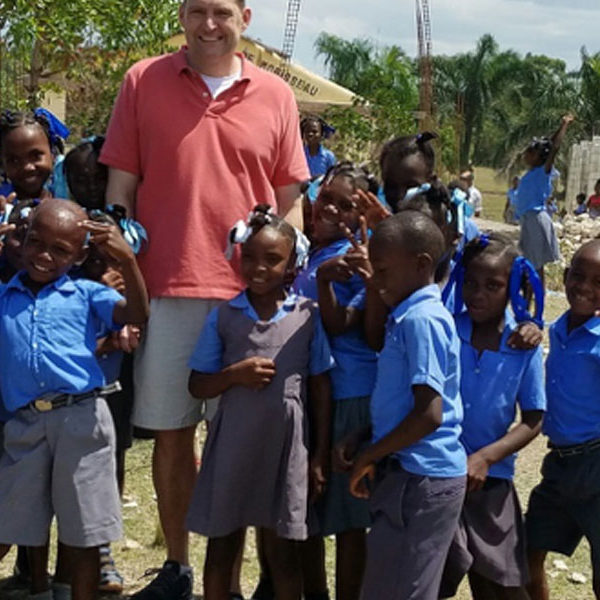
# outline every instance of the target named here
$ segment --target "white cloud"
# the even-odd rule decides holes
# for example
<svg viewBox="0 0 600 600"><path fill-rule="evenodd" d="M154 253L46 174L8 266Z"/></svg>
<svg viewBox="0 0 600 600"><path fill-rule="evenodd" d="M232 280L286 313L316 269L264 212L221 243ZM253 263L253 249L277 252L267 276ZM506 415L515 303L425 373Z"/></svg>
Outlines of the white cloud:
<svg viewBox="0 0 600 600"><path fill-rule="evenodd" d="M528 52L562 58L572 70L578 67L580 49L584 44L590 52L599 51L598 24L600 20L600 3L595 0L522 0L431 0L434 52L448 54L471 50L483 34L492 33L502 49L513 49L524 54ZM398 44L409 54L414 55L416 51L416 32L413 0L303 0L294 56L294 60L323 74L322 62L315 57L314 42L319 32L324 31L349 39L366 36L380 45ZM287 0L248 0L254 14L249 34L274 47L281 47L282 42Z"/></svg>

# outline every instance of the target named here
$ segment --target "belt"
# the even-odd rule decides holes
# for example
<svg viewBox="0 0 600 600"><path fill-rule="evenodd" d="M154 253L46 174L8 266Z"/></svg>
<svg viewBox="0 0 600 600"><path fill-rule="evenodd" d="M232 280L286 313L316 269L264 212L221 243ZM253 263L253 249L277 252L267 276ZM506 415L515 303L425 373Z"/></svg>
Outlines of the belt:
<svg viewBox="0 0 600 600"><path fill-rule="evenodd" d="M560 457L568 457L588 453L600 449L600 438L598 438L581 444L569 446L557 446L549 442L548 447Z"/></svg>
<svg viewBox="0 0 600 600"><path fill-rule="evenodd" d="M49 394L39 397L27 404L24 408L28 408L38 413L42 413L49 412L56 409L72 405L88 399L107 395L118 392L122 389L119 381L115 382L82 394L69 394L59 393Z"/></svg>

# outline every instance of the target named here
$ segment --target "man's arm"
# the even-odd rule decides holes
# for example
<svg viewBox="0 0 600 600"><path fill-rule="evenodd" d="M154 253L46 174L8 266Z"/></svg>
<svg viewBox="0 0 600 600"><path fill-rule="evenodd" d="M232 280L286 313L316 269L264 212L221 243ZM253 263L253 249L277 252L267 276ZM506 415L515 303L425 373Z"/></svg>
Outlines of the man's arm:
<svg viewBox="0 0 600 600"><path fill-rule="evenodd" d="M131 218L135 218L135 206L137 187L140 179L138 175L118 169L110 167L106 195L106 204L118 204L124 206L127 212L127 216Z"/></svg>
<svg viewBox="0 0 600 600"><path fill-rule="evenodd" d="M274 188L277 206L277 214L299 230L303 232L303 214L302 205L301 182L300 182Z"/></svg>

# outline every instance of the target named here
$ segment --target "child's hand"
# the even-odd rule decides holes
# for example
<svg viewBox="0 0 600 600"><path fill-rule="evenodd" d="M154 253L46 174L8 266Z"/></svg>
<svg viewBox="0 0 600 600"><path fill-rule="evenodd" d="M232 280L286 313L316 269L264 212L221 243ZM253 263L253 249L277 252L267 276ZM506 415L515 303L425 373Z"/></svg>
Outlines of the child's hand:
<svg viewBox="0 0 600 600"><path fill-rule="evenodd" d="M362 499L368 499L370 495L369 489L365 479L366 477L371 484L374 481L376 472L376 468L375 464L366 460L361 456L356 461L350 475L350 482L349 486L350 492L354 497Z"/></svg>
<svg viewBox="0 0 600 600"><path fill-rule="evenodd" d="M338 282L342 283L348 281L353 276L354 272L346 261L344 256L336 256L322 263L317 270L317 279L324 282Z"/></svg>
<svg viewBox="0 0 600 600"><path fill-rule="evenodd" d="M258 391L264 388L270 383L276 372L274 360L264 357L254 356L232 365L232 369L235 383Z"/></svg>
<svg viewBox="0 0 600 600"><path fill-rule="evenodd" d="M389 217L391 213L385 208L373 193L364 191L359 189L356 194L358 206L361 214L365 216L366 222L369 228L372 229L379 223Z"/></svg>
<svg viewBox="0 0 600 600"><path fill-rule="evenodd" d="M8 204L12 204L17 197L17 195L14 191L7 196L0 195L0 214L4 213Z"/></svg>
<svg viewBox="0 0 600 600"><path fill-rule="evenodd" d="M115 225L110 225L89 220L84 220L79 224L83 227L90 233L90 243L94 244L100 252L119 263L135 260L135 255L121 233L120 229Z"/></svg>
<svg viewBox="0 0 600 600"><path fill-rule="evenodd" d="M565 115L564 115L561 120L562 124L567 125L571 124L575 119L575 117L573 114L569 113Z"/></svg>
<svg viewBox="0 0 600 600"><path fill-rule="evenodd" d="M327 474L329 470L326 457L315 455L310 459L309 470L309 503L313 503L324 493L327 482Z"/></svg>
<svg viewBox="0 0 600 600"><path fill-rule="evenodd" d="M489 470L490 464L480 452L476 452L468 456L467 465L467 491L469 492L481 490L487 478Z"/></svg>
<svg viewBox="0 0 600 600"><path fill-rule="evenodd" d="M140 327L133 325L125 325L120 331L115 334L117 336L118 348L123 351L129 353L133 352L139 345L139 341L141 336L141 331Z"/></svg>
<svg viewBox="0 0 600 600"><path fill-rule="evenodd" d="M123 295L125 292L125 282L123 277L121 273L116 269L109 267L102 276L100 280L103 284L114 289Z"/></svg>
<svg viewBox="0 0 600 600"><path fill-rule="evenodd" d="M352 270L356 273L368 284L373 274L373 270L369 260L368 247L368 231L365 218L362 215L359 220L361 234L361 238L359 241L346 226L341 224L342 229L347 238L351 242L352 248L345 254L345 260Z"/></svg>
<svg viewBox="0 0 600 600"><path fill-rule="evenodd" d="M541 343L543 339L543 332L534 322L525 322L519 324L516 330L512 332L507 341L507 345L513 349L524 350L531 350L537 348Z"/></svg>
<svg viewBox="0 0 600 600"><path fill-rule="evenodd" d="M354 432L346 436L336 443L332 451L332 469L337 472L347 472L351 471L354 465L354 459L358 451L360 444L360 439Z"/></svg>

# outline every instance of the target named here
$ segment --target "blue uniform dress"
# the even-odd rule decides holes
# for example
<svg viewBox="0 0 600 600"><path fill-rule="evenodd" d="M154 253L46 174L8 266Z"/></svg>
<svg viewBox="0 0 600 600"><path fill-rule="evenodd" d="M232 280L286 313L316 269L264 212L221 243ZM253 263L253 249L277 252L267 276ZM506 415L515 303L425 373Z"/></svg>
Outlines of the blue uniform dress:
<svg viewBox="0 0 600 600"><path fill-rule="evenodd" d="M463 413L459 387L460 375L459 353L460 345L453 318L443 306L439 286L432 284L416 291L392 310L387 325L384 346L379 357L376 383L371 402L373 441L377 442L403 421L414 407L413 386L428 386L442 396L442 424L432 433L389 457L372 495L371 504L373 524L368 537L368 556L362 595L363 600L378 598L436 598L447 551L455 531L464 495L466 467L465 451L459 440Z"/></svg>
<svg viewBox="0 0 600 600"><path fill-rule="evenodd" d="M336 160L335 155L321 144L317 152L314 156L310 154L308 146L304 146L305 154L311 177L312 178L320 175L324 175L332 166L336 164Z"/></svg>
<svg viewBox="0 0 600 600"><path fill-rule="evenodd" d="M44 287L35 295L23 284L21 271L0 288L0 388L6 408L16 415L5 424L5 452L0 460L0 514L11 516L0 521L0 541L35 546L45 544L53 514L58 518L60 540L68 545L83 547L97 546L118 539L121 534L120 502L116 482L114 459L114 429L108 408L102 398L93 398L47 412L39 413L26 405L34 400L49 393L80 395L105 385L105 379L95 356L97 335L102 331L121 328L113 320L113 311L122 296L110 288L88 280L71 280L66 274Z"/></svg>
<svg viewBox="0 0 600 600"><path fill-rule="evenodd" d="M530 548L554 551L568 555L572 554L584 535L591 545L594 570L600 569L600 450L600 406L598 400L598 383L600 379L600 318L592 317L584 324L568 332L568 311L550 326L550 351L546 364L546 390L548 404L542 431L548 437L551 450L545 457L542 468L542 482L532 491L526 519L528 541Z"/></svg>
<svg viewBox="0 0 600 600"><path fill-rule="evenodd" d="M468 456L504 437L515 420L517 404L521 411L544 411L546 406L544 383L542 347L527 351L511 349L506 342L517 325L513 317L507 312L499 349L480 352L471 345L473 325L468 313L464 312L455 318L461 343L461 393L464 409L461 439ZM472 571L502 586L517 587L527 583L528 575L523 519L517 495L512 482L516 455L511 455L490 467L483 489L467 494L456 533L449 551L441 587L441 597L453 597L466 572Z"/></svg>
<svg viewBox="0 0 600 600"><path fill-rule="evenodd" d="M529 170L522 178L517 189L516 204L516 216L519 220L521 225L520 236L520 246L524 255L533 265L536 269L540 269L544 264L558 260L560 256L557 240L551 218L545 209L546 201L552 194L555 175L554 171L547 173L544 165Z"/></svg>
<svg viewBox="0 0 600 600"><path fill-rule="evenodd" d="M370 426L370 397L374 387L377 365L377 354L367 346L361 324L340 335L328 336L335 365L330 372L333 401L333 420L332 443L334 444L348 434ZM353 529L366 528L370 523L368 503L353 497L349 492L349 477L347 473L331 472L325 493L316 506L320 533L325 536L339 533ZM317 273L318 267L329 259L346 253L352 246L344 237L312 252L306 268L299 273L293 285L294 291L318 302ZM357 274L345 283L333 282L333 288L338 302L344 306L364 310L365 294L364 282Z"/></svg>
<svg viewBox="0 0 600 600"><path fill-rule="evenodd" d="M307 538L308 481L310 432L308 420L307 377L326 373L334 364L316 306L311 300L290 294L276 313L268 321L260 320L244 291L210 313L189 363L190 368L201 373L216 373L226 367L254 356L269 358L275 362L275 375L269 384L259 391L240 385L232 386L222 394L217 411L211 422L198 477L188 514L187 525L190 530L211 537L220 537L247 526L265 527L276 532L279 537L300 540Z"/></svg>

